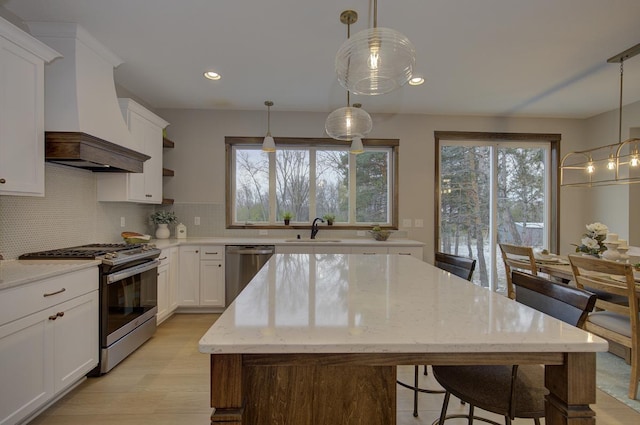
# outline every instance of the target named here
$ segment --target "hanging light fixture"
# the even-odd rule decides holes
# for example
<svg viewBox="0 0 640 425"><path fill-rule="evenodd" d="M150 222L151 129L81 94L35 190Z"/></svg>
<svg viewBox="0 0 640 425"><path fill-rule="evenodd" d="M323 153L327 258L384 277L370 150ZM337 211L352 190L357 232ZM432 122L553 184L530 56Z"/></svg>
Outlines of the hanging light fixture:
<svg viewBox="0 0 640 425"><path fill-rule="evenodd" d="M640 53L640 43L608 59L607 63L620 63L620 87L619 102L618 143L611 144L586 150L568 153L563 158L560 165L561 175L561 186L602 186L620 184L640 183L640 156L638 152L638 138L633 138L623 141L622 136L623 77L624 73L624 61L633 57Z"/></svg>
<svg viewBox="0 0 640 425"><path fill-rule="evenodd" d="M415 48L407 37L399 32L389 28L377 28L377 0L373 0L373 27L358 33L344 43L338 50L335 60L335 68L340 84L352 93L362 95L376 95L388 93L402 86L412 78L413 69L415 65Z"/></svg>
<svg viewBox="0 0 640 425"><path fill-rule="evenodd" d="M350 106L350 94L347 89L347 106L338 109L332 112L327 118L325 124L326 133L331 137L338 140L359 140L360 145L362 145L362 138L372 130L372 120L369 114L359 107L355 107ZM352 10L348 10L341 13L340 20L342 23L347 25L347 36L349 39L350 33L350 25L357 21L357 13Z"/></svg>
<svg viewBox="0 0 640 425"><path fill-rule="evenodd" d="M265 101L264 103L268 109L268 128L267 133L263 141L262 148L263 152L275 152L276 150L275 142L271 134L270 129L270 108L274 103L271 101Z"/></svg>

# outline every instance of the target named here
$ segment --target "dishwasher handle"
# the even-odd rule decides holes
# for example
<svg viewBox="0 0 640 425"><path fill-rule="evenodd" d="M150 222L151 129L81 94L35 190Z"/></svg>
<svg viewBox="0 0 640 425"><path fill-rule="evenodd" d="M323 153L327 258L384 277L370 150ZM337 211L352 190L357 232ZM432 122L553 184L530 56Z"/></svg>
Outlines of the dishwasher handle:
<svg viewBox="0 0 640 425"><path fill-rule="evenodd" d="M270 248L262 248L249 247L245 248L240 248L227 250L226 254L247 255L268 255L274 253L274 249Z"/></svg>

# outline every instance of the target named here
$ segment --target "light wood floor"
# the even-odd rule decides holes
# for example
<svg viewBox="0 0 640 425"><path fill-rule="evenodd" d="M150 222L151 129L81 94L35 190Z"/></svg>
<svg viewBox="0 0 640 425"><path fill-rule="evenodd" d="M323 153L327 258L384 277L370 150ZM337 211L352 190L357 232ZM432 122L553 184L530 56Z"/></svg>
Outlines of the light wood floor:
<svg viewBox="0 0 640 425"><path fill-rule="evenodd" d="M154 337L109 373L99 378L89 378L31 422L32 425L87 425L115 424L120 425L205 425L210 423L209 390L209 357L198 352L197 342L218 316L199 314L178 314L169 319L160 326ZM398 386L398 425L429 425L438 417L443 395L420 395L419 418L412 417L412 392ZM624 425L640 423L640 414L599 390L595 409L598 424L613 425ZM411 382L414 369L410 366L399 367L398 378ZM452 397L450 412L465 409ZM438 387L434 380L428 375L423 385ZM466 424L466 421L447 421L447 425ZM514 424L533 424L530 420L516 420Z"/></svg>

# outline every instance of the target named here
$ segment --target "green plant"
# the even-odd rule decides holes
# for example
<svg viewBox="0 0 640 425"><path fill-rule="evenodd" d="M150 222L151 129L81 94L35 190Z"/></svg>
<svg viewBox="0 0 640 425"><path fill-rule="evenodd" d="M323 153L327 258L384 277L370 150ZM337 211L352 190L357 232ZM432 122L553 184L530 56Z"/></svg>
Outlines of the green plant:
<svg viewBox="0 0 640 425"><path fill-rule="evenodd" d="M291 220L292 216L293 216L291 212L287 211L285 211L282 215L283 219L286 220Z"/></svg>
<svg viewBox="0 0 640 425"><path fill-rule="evenodd" d="M172 211L167 211L161 210L157 211L150 215L150 220L155 224L168 224L176 222L177 218L176 214Z"/></svg>
<svg viewBox="0 0 640 425"><path fill-rule="evenodd" d="M327 223L327 224L331 225L335 220L336 216L333 214L325 214L324 216L323 214L323 218Z"/></svg>

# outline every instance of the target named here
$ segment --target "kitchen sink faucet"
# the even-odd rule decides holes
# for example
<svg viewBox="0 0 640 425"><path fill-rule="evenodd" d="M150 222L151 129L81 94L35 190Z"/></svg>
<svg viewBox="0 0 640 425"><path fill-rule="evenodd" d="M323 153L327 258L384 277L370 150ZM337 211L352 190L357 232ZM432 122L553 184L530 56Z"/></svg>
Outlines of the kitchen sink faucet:
<svg viewBox="0 0 640 425"><path fill-rule="evenodd" d="M319 230L317 223L317 221L319 221L323 223L326 222L321 218L315 218L312 224L311 228L311 232L310 239L315 239L317 234Z"/></svg>

